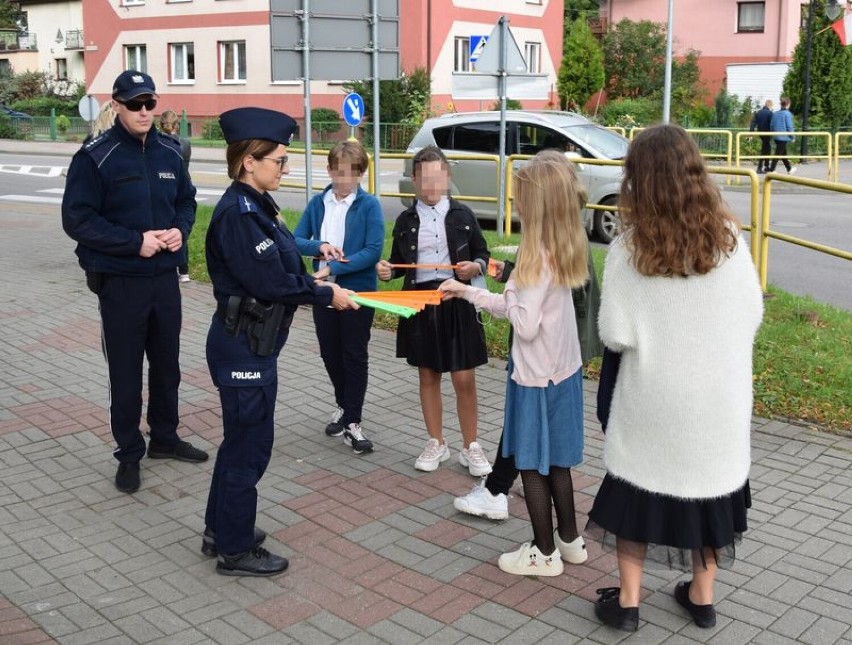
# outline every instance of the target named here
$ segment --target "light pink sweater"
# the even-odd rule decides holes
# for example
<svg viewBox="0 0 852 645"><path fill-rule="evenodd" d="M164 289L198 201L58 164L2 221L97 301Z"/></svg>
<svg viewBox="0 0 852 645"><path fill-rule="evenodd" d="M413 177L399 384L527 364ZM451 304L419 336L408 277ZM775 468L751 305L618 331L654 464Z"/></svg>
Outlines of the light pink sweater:
<svg viewBox="0 0 852 645"><path fill-rule="evenodd" d="M552 286L552 275L548 272L538 286L519 288L511 277L508 281L503 294L497 294L468 286L464 293L465 299L495 316L508 319L514 329L514 338L511 351L514 367L511 378L520 385L531 387L546 387L550 381L557 384L575 373L582 364L571 288Z"/></svg>

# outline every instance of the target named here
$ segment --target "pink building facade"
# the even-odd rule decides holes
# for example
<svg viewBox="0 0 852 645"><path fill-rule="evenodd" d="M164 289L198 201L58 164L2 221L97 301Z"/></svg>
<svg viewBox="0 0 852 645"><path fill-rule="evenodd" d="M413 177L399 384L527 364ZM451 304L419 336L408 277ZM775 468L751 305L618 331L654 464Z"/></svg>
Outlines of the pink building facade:
<svg viewBox="0 0 852 645"><path fill-rule="evenodd" d="M795 47L798 42L803 12L808 3L803 0L770 0L764 1L720 0L680 0L674 3L674 56L682 56L691 48L701 52L699 63L703 82L712 98L725 83L726 65L738 63L784 63L790 61ZM601 12L612 26L624 18L635 21L644 20L667 23L668 0L603 0Z"/></svg>
<svg viewBox="0 0 852 645"><path fill-rule="evenodd" d="M272 82L270 47L270 1L266 0L86 0L82 2L86 89L103 101L110 96L112 80L126 68L142 68L156 80L161 106L198 117L215 115L238 106L253 105L275 108L300 117L304 111L304 92L300 70L293 70L293 80ZM563 0L400 0L400 58L403 71L425 66L432 71L432 103L434 111L481 109L480 101L459 101L454 106L450 91L451 72L469 70L469 47L471 36L488 35L502 14L507 16L521 51L527 55L531 71L548 74L554 99L556 75L562 54ZM330 107L340 112L344 93L341 81L311 81L311 107ZM524 102L525 108L545 107L552 99Z"/></svg>

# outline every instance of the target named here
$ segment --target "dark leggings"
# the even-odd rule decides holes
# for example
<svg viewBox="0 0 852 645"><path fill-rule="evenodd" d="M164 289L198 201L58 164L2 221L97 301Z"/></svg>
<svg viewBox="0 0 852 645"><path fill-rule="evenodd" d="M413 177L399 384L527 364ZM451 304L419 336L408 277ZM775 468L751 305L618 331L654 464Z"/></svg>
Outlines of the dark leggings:
<svg viewBox="0 0 852 645"><path fill-rule="evenodd" d="M537 470L521 471L526 504L533 527L534 540L540 551L545 554L551 554L555 548L553 537L552 509L551 500L556 509L560 538L567 543L577 538L577 532L571 473L569 468L551 467L549 475L541 475ZM507 494L518 473L513 456L504 457L502 453L502 433L491 473L486 478L485 487L492 495Z"/></svg>
<svg viewBox="0 0 852 645"><path fill-rule="evenodd" d="M577 532L573 492L573 484L570 469L551 466L549 475L543 475L535 470L522 470L521 474L524 486L525 501L532 524L535 544L544 555L551 554L555 549L553 534L552 508L555 507L560 539L564 542L572 542L577 536Z"/></svg>

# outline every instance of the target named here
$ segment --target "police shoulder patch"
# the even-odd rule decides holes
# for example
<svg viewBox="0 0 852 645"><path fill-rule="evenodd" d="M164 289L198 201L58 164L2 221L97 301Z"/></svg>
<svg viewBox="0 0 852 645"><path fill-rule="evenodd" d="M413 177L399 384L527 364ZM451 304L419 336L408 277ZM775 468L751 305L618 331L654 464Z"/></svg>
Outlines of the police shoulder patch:
<svg viewBox="0 0 852 645"><path fill-rule="evenodd" d="M241 213L247 213L251 212L255 213L259 212L257 207L253 201L243 194L238 197L238 202Z"/></svg>

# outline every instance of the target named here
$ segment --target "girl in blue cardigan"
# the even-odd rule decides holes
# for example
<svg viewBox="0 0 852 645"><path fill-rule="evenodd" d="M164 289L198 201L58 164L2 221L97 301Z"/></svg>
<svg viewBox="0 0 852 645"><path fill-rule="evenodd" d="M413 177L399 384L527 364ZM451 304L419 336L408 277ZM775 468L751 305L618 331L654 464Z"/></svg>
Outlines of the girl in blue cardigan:
<svg viewBox="0 0 852 645"><path fill-rule="evenodd" d="M384 241L384 221L379 200L359 187L368 163L368 156L358 141L344 141L334 146L328 156L328 170L333 182L310 201L294 232L300 254L314 257L314 277L334 282L344 288L354 291L374 291L377 287L376 263L380 259ZM371 452L374 446L365 436L361 426L362 410L368 379L368 347L374 310L367 307L344 312L324 307L313 307L313 315L322 358L334 389L336 409L325 431L328 436L341 436L356 454Z"/></svg>

